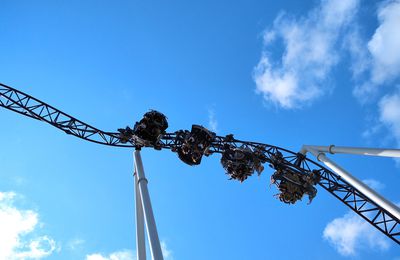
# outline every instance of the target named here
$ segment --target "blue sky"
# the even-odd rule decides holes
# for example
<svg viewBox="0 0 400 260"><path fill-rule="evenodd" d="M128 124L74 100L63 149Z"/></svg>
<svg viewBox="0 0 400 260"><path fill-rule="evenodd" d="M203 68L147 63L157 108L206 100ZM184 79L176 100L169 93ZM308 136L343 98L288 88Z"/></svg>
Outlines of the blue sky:
<svg viewBox="0 0 400 260"><path fill-rule="evenodd" d="M400 147L400 32L400 1L325 0L321 1L146 1L17 1L1 0L0 81L36 97L90 124L107 131L134 124L149 109L157 109L168 116L171 132L200 124L216 130L219 135L234 133L236 138L272 144L298 151L303 144ZM400 259L399 247L348 210L342 203L321 189L311 205L302 202L288 207L273 197L277 190L269 185L270 169L266 169L260 178L254 176L243 183L228 181L217 156L206 158L200 166L191 167L180 162L177 156L169 151L144 150L142 154L159 232L167 259ZM68 136L52 127L1 109L0 192L0 259L116 259L120 260L135 259L134 212L133 204L132 151L93 144ZM399 163L391 159L336 155L335 159L359 178L366 181L391 201L399 203L398 181Z"/></svg>

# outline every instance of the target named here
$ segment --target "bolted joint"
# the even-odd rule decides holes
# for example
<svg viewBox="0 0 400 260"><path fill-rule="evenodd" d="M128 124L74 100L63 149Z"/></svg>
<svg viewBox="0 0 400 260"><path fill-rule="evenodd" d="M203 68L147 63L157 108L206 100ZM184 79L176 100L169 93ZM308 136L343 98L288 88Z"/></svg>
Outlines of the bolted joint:
<svg viewBox="0 0 400 260"><path fill-rule="evenodd" d="M148 182L147 178L138 178L138 182L137 180L138 186L142 180L143 181L147 184L148 184Z"/></svg>

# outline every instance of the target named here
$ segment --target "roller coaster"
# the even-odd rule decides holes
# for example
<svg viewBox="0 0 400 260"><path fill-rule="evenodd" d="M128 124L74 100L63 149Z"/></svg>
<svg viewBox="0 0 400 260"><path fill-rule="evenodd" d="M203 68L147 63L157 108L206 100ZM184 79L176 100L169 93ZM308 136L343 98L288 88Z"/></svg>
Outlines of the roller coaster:
<svg viewBox="0 0 400 260"><path fill-rule="evenodd" d="M304 146L298 153L273 145L256 142L238 140L232 134L225 136L220 136L200 125L193 125L191 130L180 130L173 132L166 132L168 125L167 117L158 111L150 110L132 127L121 128L114 132L105 132L73 117L31 96L9 86L0 83L0 106L23 115L49 124L70 135L99 144L109 146L136 149L136 173L143 171L139 151L144 148L152 148L156 150L170 150L178 155L179 159L189 165L199 165L204 157L220 154L222 167L230 179L242 182L254 174L260 175L264 170L264 165L268 165L273 171L270 182L277 187L278 193L276 197L285 204L294 204L308 196L309 204L317 196L317 186L327 191L366 221L396 243L400 245L400 211L398 207L385 199L370 188L358 180L326 157L324 153L353 153L367 155L390 156L398 156L399 150L394 149L356 148L309 146ZM142 192L148 193L141 185L136 194L138 204L145 203L150 198L144 198ZM136 208L137 212L143 209L146 221L149 214L153 217L150 204L150 212L143 204L143 208ZM307 152L316 156L318 160L326 164L330 169L307 157ZM162 259L162 254L152 251L153 259ZM148 234L156 226L154 220L153 227L146 222ZM137 175L137 183L146 178ZM160 248L150 241L150 247Z"/></svg>

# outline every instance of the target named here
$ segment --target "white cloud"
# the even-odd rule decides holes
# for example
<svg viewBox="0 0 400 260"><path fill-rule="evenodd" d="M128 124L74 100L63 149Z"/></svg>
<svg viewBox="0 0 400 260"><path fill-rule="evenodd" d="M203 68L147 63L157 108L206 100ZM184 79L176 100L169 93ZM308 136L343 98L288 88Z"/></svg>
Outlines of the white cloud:
<svg viewBox="0 0 400 260"><path fill-rule="evenodd" d="M31 240L27 246L28 250L19 252L16 253L16 259L40 259L48 256L56 249L56 245L55 241L47 236L42 236L32 240Z"/></svg>
<svg viewBox="0 0 400 260"><path fill-rule="evenodd" d="M400 35L399 31L400 17L400 1L388 1L378 11L378 19L380 24L368 44L368 48L373 58L372 81L379 84L398 76L400 75Z"/></svg>
<svg viewBox="0 0 400 260"><path fill-rule="evenodd" d="M113 252L107 256L101 255L103 254L97 253L91 254L86 256L86 260L135 260L136 258L133 251L129 250L123 250L121 251Z"/></svg>
<svg viewBox="0 0 400 260"><path fill-rule="evenodd" d="M400 147L400 90L390 95L387 95L382 98L379 103L379 118L380 122L386 126L389 130L390 134L396 141L398 147ZM400 159L395 157L396 166L400 167ZM396 145L391 145L394 146Z"/></svg>
<svg viewBox="0 0 400 260"><path fill-rule="evenodd" d="M125 249L126 250L122 250L111 253L109 255L105 255L100 253L95 253L87 255L86 256L86 260L136 260L136 254L134 251ZM164 257L164 260L173 260L173 254L171 250L168 247L165 241L161 241L161 245L162 253Z"/></svg>
<svg viewBox="0 0 400 260"><path fill-rule="evenodd" d="M398 26L400 23L400 0L384 1L379 7L377 12L379 24L373 35L364 48L368 50L369 67L368 69L370 74L368 79L354 89L354 95L362 101L371 100L372 97L376 97L380 86L387 84L395 85L400 76L400 36ZM371 127L372 131L366 131L367 134L375 134L374 128L379 129L381 124L388 129L390 134L386 139L392 142L388 145L393 147L393 136L398 146L400 146L400 92L398 88L392 93L386 95L379 99L378 108L378 123ZM400 160L396 159L397 164L400 166ZM359 48L361 49L364 47L360 45Z"/></svg>
<svg viewBox="0 0 400 260"><path fill-rule="evenodd" d="M396 93L389 95L384 96L380 101L379 104L379 112L380 116L379 117L381 122L387 126L393 136L396 138L398 145L400 144L400 91L397 91Z"/></svg>
<svg viewBox="0 0 400 260"><path fill-rule="evenodd" d="M364 102L375 96L379 86L385 83L389 83L400 76L400 36L398 26L400 23L400 0L393 1L384 1L382 5L378 8L377 16L379 25L370 40L366 44L359 35L354 35L354 46L349 49L353 57L353 63L361 63L368 68L363 67L364 70L368 70L370 75L367 80L366 80L354 89L355 96ZM368 55L364 55L366 51Z"/></svg>
<svg viewBox="0 0 400 260"><path fill-rule="evenodd" d="M211 131L216 132L218 131L218 122L216 118L215 111L215 110L211 108L209 109L208 110L208 126Z"/></svg>
<svg viewBox="0 0 400 260"><path fill-rule="evenodd" d="M84 240L80 238L73 238L75 239L71 239L67 244L67 248L73 251L77 250L82 248L85 243L85 240Z"/></svg>
<svg viewBox="0 0 400 260"><path fill-rule="evenodd" d="M353 19L358 9L358 0L341 1L339 0L323 0L320 5L312 10L307 16L296 20L285 14L279 15L274 22L273 29L264 33L264 41L265 49L259 62L254 71L254 77L257 87L257 92L262 94L265 100L287 109L296 108L308 104L329 90L327 79L333 67L338 61L339 55L335 49L338 42L340 34L344 28L348 26ZM280 38L283 43L284 50L279 63L274 63L269 51L273 42Z"/></svg>
<svg viewBox="0 0 400 260"><path fill-rule="evenodd" d="M389 243L388 239L371 225L353 212L349 212L342 217L335 219L326 225L323 234L323 238L327 240L342 256L352 256L357 254L357 250L361 248L372 249L385 250L389 248Z"/></svg>
<svg viewBox="0 0 400 260"><path fill-rule="evenodd" d="M356 255L358 250L362 248L371 248L381 250L385 250L389 248L389 242L385 236L380 233L377 229L350 210L349 212L342 217L337 218L328 223L323 232L323 236L341 255L348 256ZM385 185L382 183L374 179L366 179L362 181L373 189L378 190L384 189Z"/></svg>
<svg viewBox="0 0 400 260"><path fill-rule="evenodd" d="M360 34L360 29L358 25L354 24L349 32L344 35L343 49L348 51L350 55L351 59L350 69L353 75L353 79L360 78L363 73L367 71L371 65L370 55L366 47L366 42L362 38Z"/></svg>
<svg viewBox="0 0 400 260"><path fill-rule="evenodd" d="M383 190L385 187L385 185L379 181L378 181L374 179L366 179L362 181L371 188L375 190Z"/></svg>
<svg viewBox="0 0 400 260"><path fill-rule="evenodd" d="M163 255L165 260L173 260L173 254L172 252L168 247L165 241L161 241L161 247Z"/></svg>
<svg viewBox="0 0 400 260"><path fill-rule="evenodd" d="M40 259L51 255L56 249L56 244L54 240L47 236L35 236L35 234L39 221L38 213L32 210L26 210L20 209L14 206L14 202L16 198L16 194L13 192L0 192L0 259L18 260L23 259ZM26 237L33 236L30 240Z"/></svg>
<svg viewBox="0 0 400 260"><path fill-rule="evenodd" d="M374 122L369 124L371 125L364 131L363 130L362 137L366 139L368 140L366 141L370 140L383 129L384 125L382 123L378 122Z"/></svg>

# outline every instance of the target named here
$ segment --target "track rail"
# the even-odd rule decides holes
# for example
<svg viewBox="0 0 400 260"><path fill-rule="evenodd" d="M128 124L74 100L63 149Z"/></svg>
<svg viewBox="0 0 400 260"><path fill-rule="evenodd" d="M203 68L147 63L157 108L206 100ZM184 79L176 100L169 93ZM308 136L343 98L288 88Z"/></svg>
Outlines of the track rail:
<svg viewBox="0 0 400 260"><path fill-rule="evenodd" d="M395 217L372 201L359 191L340 178L337 174L329 170L318 163L309 159L298 153L279 147L267 144L237 140L230 136L223 137L218 135L212 143L210 149L210 153L223 153L226 145L237 147L245 147L253 151L262 151L267 159L267 164L274 164L273 157L278 152L283 155L283 162L281 167L288 167L296 170L304 174L314 171L319 173L321 179L318 184L324 189L333 195L357 214L396 243L400 245L400 220ZM45 122L61 130L66 133L88 141L104 145L129 148L137 148L140 146L133 138L126 143L122 143L118 133L102 131L59 110L54 107L16 89L0 83L0 106L28 117ZM173 149L180 145L176 140L176 133L168 133L163 135L159 142L161 149ZM152 147L152 145L144 145L147 147Z"/></svg>

